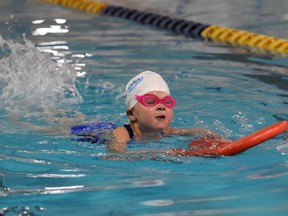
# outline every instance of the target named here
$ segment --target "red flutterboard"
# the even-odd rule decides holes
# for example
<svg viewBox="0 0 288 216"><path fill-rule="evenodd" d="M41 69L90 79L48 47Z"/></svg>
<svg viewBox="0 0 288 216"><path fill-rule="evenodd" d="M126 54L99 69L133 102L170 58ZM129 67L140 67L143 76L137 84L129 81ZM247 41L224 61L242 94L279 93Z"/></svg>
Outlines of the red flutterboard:
<svg viewBox="0 0 288 216"><path fill-rule="evenodd" d="M184 156L196 156L215 155L230 156L238 154L265 141L270 139L287 130L288 130L288 122L287 120L281 121L266 127L259 130L234 141L228 140L226 141L208 139L202 138L204 139L192 141L187 150L179 149L175 149L171 151L175 153Z"/></svg>

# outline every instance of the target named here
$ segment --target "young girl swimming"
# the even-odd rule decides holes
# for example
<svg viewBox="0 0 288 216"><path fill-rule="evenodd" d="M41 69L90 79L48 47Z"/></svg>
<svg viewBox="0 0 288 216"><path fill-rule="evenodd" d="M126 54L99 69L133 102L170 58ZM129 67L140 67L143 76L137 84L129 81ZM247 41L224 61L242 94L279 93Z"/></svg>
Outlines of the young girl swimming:
<svg viewBox="0 0 288 216"><path fill-rule="evenodd" d="M109 128L114 130L108 130L106 135L104 134L103 138L107 145L110 152L121 153L158 153L158 151L132 151L126 152L127 143L132 140L150 140L148 139L158 140L166 136L172 135L193 136L201 137L218 140L225 140L222 136L209 130L197 128L174 128L170 127L173 117L173 109L176 104L176 100L170 95L170 91L168 86L164 79L158 74L152 71L144 71L130 80L126 86L125 91L126 113L129 120L129 124L126 124L115 129L114 125L109 123L104 123L104 130ZM33 129L46 134L69 135L71 134L84 137L84 140L95 137L95 139L99 141L97 131L100 124L96 123L96 131L89 129L91 126L93 129L93 124L88 124L88 131L85 125L74 126L70 128L71 124L76 124L75 119L82 120L85 116L77 115L77 118L72 118L69 122L67 118L59 119L60 121L61 128L50 126L39 126L24 122L16 118L10 119L14 122L24 127ZM174 154L176 152L170 151L164 151L164 153Z"/></svg>
<svg viewBox="0 0 288 216"><path fill-rule="evenodd" d="M163 78L158 74L152 71L145 71L132 78L125 87L126 109L126 113L130 122L113 130L113 139L108 143L109 150L113 152L124 153L126 150L126 146L129 141L133 139L135 140L154 139L160 139L164 136L174 135L191 136L200 136L211 139L225 139L220 135L209 130L197 128L171 128L170 125L173 118L173 109L176 104L176 100L170 95L169 87Z"/></svg>

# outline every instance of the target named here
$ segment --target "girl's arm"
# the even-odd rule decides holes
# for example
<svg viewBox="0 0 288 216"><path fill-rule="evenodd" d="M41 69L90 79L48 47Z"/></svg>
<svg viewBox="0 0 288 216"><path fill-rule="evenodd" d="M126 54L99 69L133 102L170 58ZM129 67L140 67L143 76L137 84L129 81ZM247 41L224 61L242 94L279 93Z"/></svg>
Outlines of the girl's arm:
<svg viewBox="0 0 288 216"><path fill-rule="evenodd" d="M220 140L225 140L225 137L210 130L197 128L167 128L164 132L168 135L172 135L189 136L199 136L211 139Z"/></svg>

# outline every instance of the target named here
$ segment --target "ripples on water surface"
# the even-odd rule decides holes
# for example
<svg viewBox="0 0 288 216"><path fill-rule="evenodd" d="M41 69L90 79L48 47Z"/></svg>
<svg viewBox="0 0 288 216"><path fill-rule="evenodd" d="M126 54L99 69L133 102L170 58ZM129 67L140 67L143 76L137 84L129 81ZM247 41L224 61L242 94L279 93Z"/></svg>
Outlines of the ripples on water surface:
<svg viewBox="0 0 288 216"><path fill-rule="evenodd" d="M118 19L88 14L34 1L13 1L3 0L1 4L1 24L0 83L1 122L0 129L0 207L4 215L193 215L284 215L287 211L287 155L288 151L287 132L235 157L204 158L198 157L179 158L162 155L122 156L123 161L105 160L107 154L105 146L79 142L72 137L60 134L66 128L60 127L59 120L64 126L87 121L112 121L119 125L126 122L122 92L127 81L138 72L148 69L160 72L169 83L172 93L177 99L173 126L186 127L205 127L216 131L233 140L280 120L287 119L287 57L251 52L247 49L207 43ZM218 0L212 5L210 1L160 1L151 0L147 1L116 1L118 3L142 10L147 10L209 24L214 24L266 34L287 39L287 1L279 1L275 4L269 1L230 1ZM133 149L154 149L180 147L184 148L190 140L174 137L157 142L148 142L143 145L129 146ZM19 121L53 129L60 128L52 135L40 133L15 123Z"/></svg>

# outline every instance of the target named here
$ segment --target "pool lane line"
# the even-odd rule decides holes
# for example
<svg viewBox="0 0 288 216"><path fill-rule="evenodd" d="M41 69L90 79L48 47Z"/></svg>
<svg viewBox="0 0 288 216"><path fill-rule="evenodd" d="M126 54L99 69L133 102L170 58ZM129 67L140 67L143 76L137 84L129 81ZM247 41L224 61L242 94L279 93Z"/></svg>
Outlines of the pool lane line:
<svg viewBox="0 0 288 216"><path fill-rule="evenodd" d="M223 43L234 46L238 46L254 48L272 53L284 54L288 54L288 40L250 32L214 25L209 25L182 19L174 18L153 13L140 11L135 9L131 9L120 6L109 5L104 2L96 2L92 0L40 0L40 1L59 5L96 14L101 14L125 19L137 22L145 25L149 25L158 28L168 30L177 34L181 34L185 36L219 43Z"/></svg>
<svg viewBox="0 0 288 216"><path fill-rule="evenodd" d="M50 3L60 5L62 6L71 8L88 12L96 14L100 14L103 9L109 6L108 5L108 4L104 2L96 2L92 0L39 0L42 2Z"/></svg>

